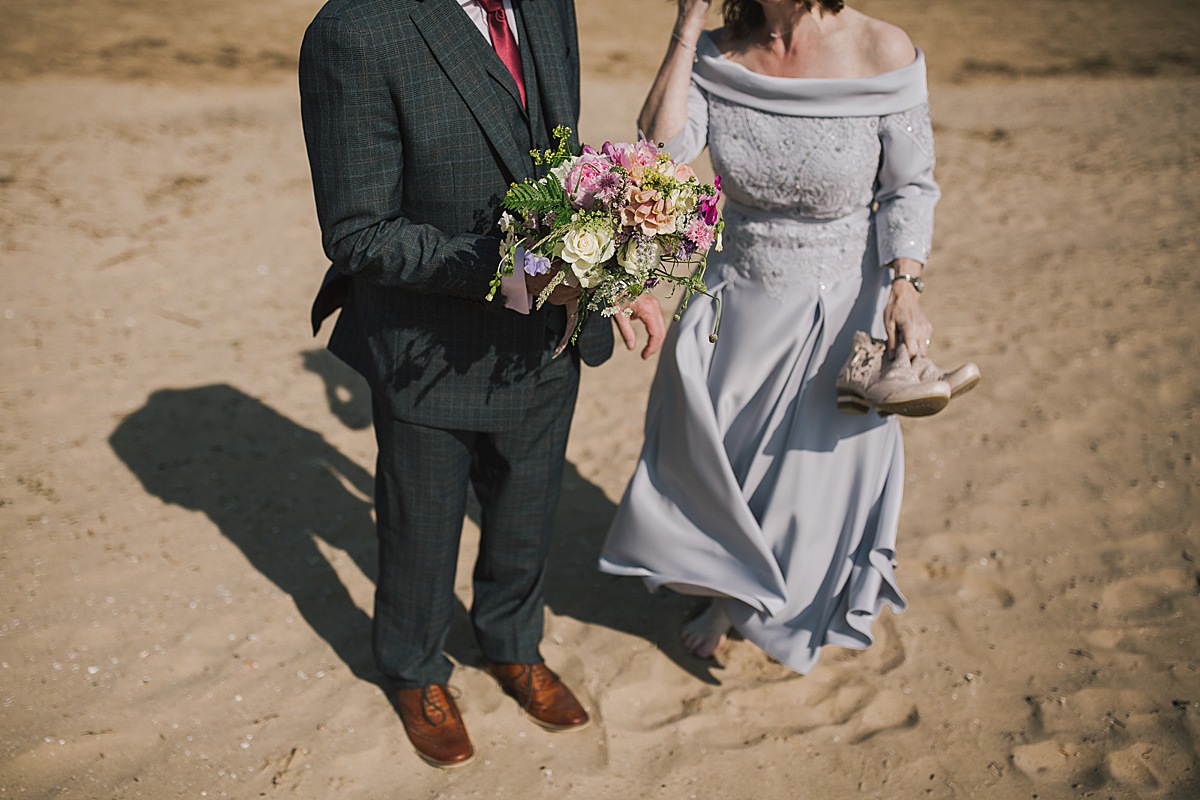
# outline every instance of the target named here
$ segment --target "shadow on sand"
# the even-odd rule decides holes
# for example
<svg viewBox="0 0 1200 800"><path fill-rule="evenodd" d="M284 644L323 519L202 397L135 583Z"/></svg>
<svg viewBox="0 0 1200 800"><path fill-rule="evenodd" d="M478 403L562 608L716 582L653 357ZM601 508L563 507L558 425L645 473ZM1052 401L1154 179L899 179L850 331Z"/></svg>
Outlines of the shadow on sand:
<svg viewBox="0 0 1200 800"><path fill-rule="evenodd" d="M288 419L259 400L231 386L220 384L153 392L144 405L122 420L110 437L111 447L151 493L167 502L205 513L263 575L292 597L301 615L360 679L381 683L370 652L370 619L354 603L331 564L318 547L318 540L347 553L372 581L377 575L372 499L374 477L315 432ZM602 489L581 476L573 464L567 463L546 590L548 605L556 614L633 635L659 645L680 667L705 682L716 683L711 671L716 664L689 657L678 643L677 629L694 602L670 593L648 594L639 581L600 574L595 567L598 551L616 507ZM331 410L348 427L359 430L370 425L370 397L362 379L323 350L304 354L304 366L324 379ZM448 655L461 664L479 665L480 659L466 611L460 605L447 644ZM478 524L477 507L473 502L468 512Z"/></svg>

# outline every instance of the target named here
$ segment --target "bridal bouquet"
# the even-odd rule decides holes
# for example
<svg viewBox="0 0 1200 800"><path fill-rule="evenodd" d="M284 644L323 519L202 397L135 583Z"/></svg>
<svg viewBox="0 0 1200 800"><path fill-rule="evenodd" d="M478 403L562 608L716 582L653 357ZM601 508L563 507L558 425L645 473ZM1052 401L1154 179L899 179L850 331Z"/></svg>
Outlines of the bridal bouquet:
<svg viewBox="0 0 1200 800"><path fill-rule="evenodd" d="M707 254L714 245L720 251L723 223L717 205L721 195L719 176L710 184L702 184L689 164L677 162L651 142L643 140L633 144L606 142L599 151L586 145L573 154L568 127L555 128L556 149L532 152L535 161L550 168L548 176L512 185L503 200L501 262L486 299L493 299L503 277L515 275L518 268L531 275L554 274L535 302L540 308L557 286L564 283L585 290L578 309L580 326L588 313L599 312L605 317L627 312L628 302L664 281L684 291L680 311L694 292L709 296L703 280ZM710 339L716 342L716 325Z"/></svg>

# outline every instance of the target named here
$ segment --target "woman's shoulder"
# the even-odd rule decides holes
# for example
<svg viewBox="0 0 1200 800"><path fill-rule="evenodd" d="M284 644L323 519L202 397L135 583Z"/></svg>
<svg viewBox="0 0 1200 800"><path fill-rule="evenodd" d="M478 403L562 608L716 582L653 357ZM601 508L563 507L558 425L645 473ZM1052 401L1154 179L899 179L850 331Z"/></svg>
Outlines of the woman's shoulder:
<svg viewBox="0 0 1200 800"><path fill-rule="evenodd" d="M855 34L861 59L869 63L874 73L889 72L910 65L916 57L916 49L911 39L903 29L890 23L859 13L853 24L856 29Z"/></svg>

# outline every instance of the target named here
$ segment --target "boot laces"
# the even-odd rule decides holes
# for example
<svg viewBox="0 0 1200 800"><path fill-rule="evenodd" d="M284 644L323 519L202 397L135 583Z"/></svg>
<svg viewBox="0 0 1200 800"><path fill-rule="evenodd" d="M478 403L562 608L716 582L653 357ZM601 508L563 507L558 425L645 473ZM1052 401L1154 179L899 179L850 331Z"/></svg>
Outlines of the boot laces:
<svg viewBox="0 0 1200 800"><path fill-rule="evenodd" d="M875 348L869 348L855 353L851 361L850 368L850 376L851 380L857 383L865 383L872 373L874 364L877 359L879 354Z"/></svg>

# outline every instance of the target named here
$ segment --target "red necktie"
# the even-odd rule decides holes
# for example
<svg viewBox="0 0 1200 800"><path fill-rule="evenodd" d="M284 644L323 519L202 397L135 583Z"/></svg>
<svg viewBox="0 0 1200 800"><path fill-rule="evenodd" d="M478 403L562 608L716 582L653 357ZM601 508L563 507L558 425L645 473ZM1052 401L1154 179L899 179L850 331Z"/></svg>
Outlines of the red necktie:
<svg viewBox="0 0 1200 800"><path fill-rule="evenodd" d="M502 0L478 0L487 15L488 28L494 48L514 79L519 91L523 108L526 104L526 94L521 59L517 44L508 24Z"/></svg>

